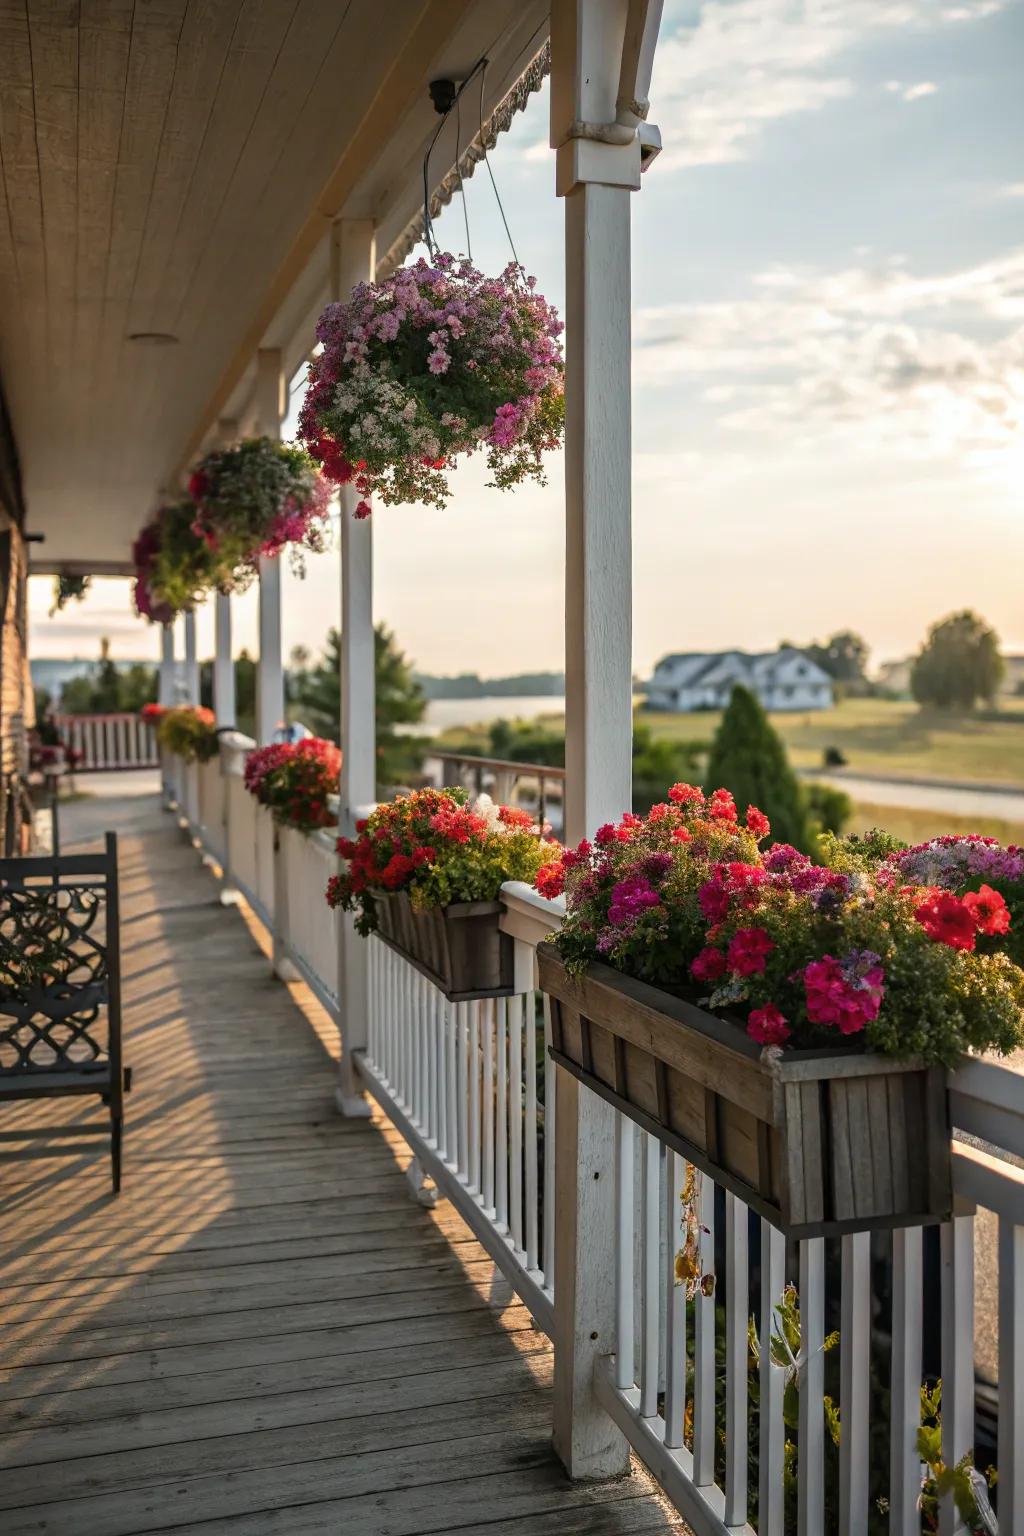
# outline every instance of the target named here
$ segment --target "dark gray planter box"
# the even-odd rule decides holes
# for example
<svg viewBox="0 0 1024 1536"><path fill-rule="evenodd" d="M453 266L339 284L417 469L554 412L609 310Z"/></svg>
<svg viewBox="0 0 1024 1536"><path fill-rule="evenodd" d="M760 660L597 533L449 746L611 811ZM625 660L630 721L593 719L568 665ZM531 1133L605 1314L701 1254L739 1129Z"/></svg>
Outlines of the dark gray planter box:
<svg viewBox="0 0 1024 1536"><path fill-rule="evenodd" d="M933 1223L950 1218L952 1208L951 1135L945 1070L846 1049L786 1051L765 1056L741 1026L595 962L578 978L570 978L554 944L538 947L540 984L551 1000L552 1056L558 1063L743 1200L792 1239Z"/></svg>
<svg viewBox="0 0 1024 1536"><path fill-rule="evenodd" d="M377 936L437 986L451 1002L513 995L514 991L514 940L499 929L502 906L497 900L455 903L420 913L414 911L407 892L382 893L373 893L378 922Z"/></svg>

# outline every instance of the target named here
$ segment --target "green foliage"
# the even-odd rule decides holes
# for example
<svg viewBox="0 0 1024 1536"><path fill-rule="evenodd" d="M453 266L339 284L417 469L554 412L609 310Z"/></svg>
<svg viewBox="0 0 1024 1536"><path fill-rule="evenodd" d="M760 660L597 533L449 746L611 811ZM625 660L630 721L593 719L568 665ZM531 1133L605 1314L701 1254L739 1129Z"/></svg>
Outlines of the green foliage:
<svg viewBox="0 0 1024 1536"><path fill-rule="evenodd" d="M235 725L238 731L249 736L255 736L256 695L258 664L243 647L234 661L235 699ZM214 664L211 659L200 663L200 704L207 708L213 709L213 682Z"/></svg>
<svg viewBox="0 0 1024 1536"><path fill-rule="evenodd" d="M841 834L853 811L853 802L845 791L830 785L813 782L804 786L804 797L810 829L815 836L827 833L836 835Z"/></svg>
<svg viewBox="0 0 1024 1536"><path fill-rule="evenodd" d="M969 610L963 610L933 625L921 650L914 662L911 677L911 690L917 703L944 709L971 710L979 700L991 704L996 697L1005 669L997 635L979 616Z"/></svg>
<svg viewBox="0 0 1024 1536"><path fill-rule="evenodd" d="M863 638L854 632L846 630L835 633L823 643L816 642L800 649L845 689L852 692L863 691L867 688L866 669L870 650Z"/></svg>
<svg viewBox="0 0 1024 1536"><path fill-rule="evenodd" d="M420 724L426 711L426 701L413 673L412 665L398 645L394 635L383 623L376 624L374 633L375 651L376 734L378 793L382 792L418 771L426 739L398 731L399 726ZM294 666L290 688L291 700L302 719L316 735L335 742L340 741L340 632L333 628L328 633L325 651L315 666Z"/></svg>
<svg viewBox="0 0 1024 1536"><path fill-rule="evenodd" d="M210 590L228 590L231 584L232 565L206 539L196 534L194 527L196 512L194 502L184 498L161 509L152 525L157 531L157 543L147 563L138 565L143 580L153 600L176 613L192 610Z"/></svg>
<svg viewBox="0 0 1024 1536"><path fill-rule="evenodd" d="M654 736L651 727L634 719L632 745L632 810L641 815L664 798L665 786L681 781L700 780L700 762L704 754L703 744L686 741L671 742Z"/></svg>
<svg viewBox="0 0 1024 1536"><path fill-rule="evenodd" d="M100 658L94 669L87 675L71 679L63 685L60 698L60 713L76 715L129 712L138 712L143 705L156 699L157 689L156 669L137 662L128 668L119 668L109 655L109 639L102 638Z"/></svg>
<svg viewBox="0 0 1024 1536"><path fill-rule="evenodd" d="M91 579L88 575L77 575L59 574L54 578L53 593L53 602L48 614L51 618L73 601L82 601L88 592Z"/></svg>
<svg viewBox="0 0 1024 1536"><path fill-rule="evenodd" d="M734 691L712 743L704 783L728 788L741 811L749 804L757 805L770 819L773 840L807 850L811 840L806 803L799 783L788 761L781 738L771 725L763 708L752 692L738 685Z"/></svg>

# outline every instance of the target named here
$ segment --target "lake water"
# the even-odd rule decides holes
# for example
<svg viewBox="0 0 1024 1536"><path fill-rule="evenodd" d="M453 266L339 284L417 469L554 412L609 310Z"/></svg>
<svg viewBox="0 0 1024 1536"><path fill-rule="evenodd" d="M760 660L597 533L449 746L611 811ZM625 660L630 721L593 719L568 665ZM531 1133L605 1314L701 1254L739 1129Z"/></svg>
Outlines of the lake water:
<svg viewBox="0 0 1024 1536"><path fill-rule="evenodd" d="M453 727L491 722L498 719L532 719L540 715L563 714L565 706L564 696L487 696L465 699L435 699L428 702L425 720L416 730L428 729L433 732L440 732Z"/></svg>

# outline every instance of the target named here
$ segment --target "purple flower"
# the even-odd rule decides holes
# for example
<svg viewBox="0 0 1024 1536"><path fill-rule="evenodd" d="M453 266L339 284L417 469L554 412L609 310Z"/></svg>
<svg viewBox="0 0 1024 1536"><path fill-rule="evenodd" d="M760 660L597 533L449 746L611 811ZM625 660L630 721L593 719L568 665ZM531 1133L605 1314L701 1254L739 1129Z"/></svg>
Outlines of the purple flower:
<svg viewBox="0 0 1024 1536"><path fill-rule="evenodd" d="M621 880L613 887L608 914L609 921L618 928L642 916L645 911L660 906L660 896L642 875L632 875Z"/></svg>

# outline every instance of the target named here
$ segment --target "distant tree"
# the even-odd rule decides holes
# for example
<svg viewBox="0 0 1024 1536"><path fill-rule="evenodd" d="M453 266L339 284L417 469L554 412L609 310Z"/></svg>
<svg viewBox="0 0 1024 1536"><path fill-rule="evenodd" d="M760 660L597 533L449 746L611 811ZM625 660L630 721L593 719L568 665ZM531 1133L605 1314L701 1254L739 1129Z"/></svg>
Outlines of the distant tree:
<svg viewBox="0 0 1024 1536"><path fill-rule="evenodd" d="M709 790L723 786L733 794L741 815L749 803L758 806L770 819L773 839L806 849L811 841L805 798L798 780L788 761L783 741L772 727L762 706L754 694L745 688L736 686L712 742L704 786Z"/></svg>
<svg viewBox="0 0 1024 1536"><path fill-rule="evenodd" d="M255 736L255 724L257 664L244 647L234 661L235 687L235 726L238 731L249 736ZM213 659L200 662L200 703L211 710L214 706L214 691L213 686L214 664Z"/></svg>
<svg viewBox="0 0 1024 1536"><path fill-rule="evenodd" d="M970 610L962 610L932 625L922 649L914 661L911 673L911 692L918 703L943 709L969 710L980 700L991 704L996 697L1005 669L997 635L980 617Z"/></svg>
<svg viewBox="0 0 1024 1536"><path fill-rule="evenodd" d="M92 714L136 712L146 703L155 700L157 687L156 670L138 662L126 668L119 668L110 656L110 641L104 637L101 641L100 659L88 674L67 680L61 691L59 712L69 714Z"/></svg>
<svg viewBox="0 0 1024 1536"><path fill-rule="evenodd" d="M815 642L804 648L805 653L846 690L852 692L862 691L867 688L866 668L870 652L867 643L855 632L844 630L835 633L823 643Z"/></svg>
<svg viewBox="0 0 1024 1536"><path fill-rule="evenodd" d="M376 742L379 790L394 786L418 770L425 745L423 737L398 732L397 726L421 724L426 710L426 700L413 675L412 665L398 646L393 634L382 622L375 627ZM318 735L340 741L340 632L333 628L329 631L324 653L316 665L308 666L308 653L292 653L291 701L302 722Z"/></svg>
<svg viewBox="0 0 1024 1536"><path fill-rule="evenodd" d="M840 788L830 785L812 782L804 786L805 800L810 828L814 834L826 832L840 835L852 815L853 805L849 795Z"/></svg>

